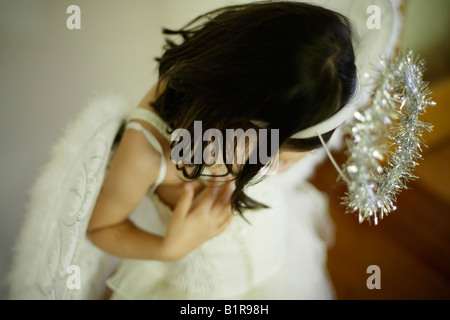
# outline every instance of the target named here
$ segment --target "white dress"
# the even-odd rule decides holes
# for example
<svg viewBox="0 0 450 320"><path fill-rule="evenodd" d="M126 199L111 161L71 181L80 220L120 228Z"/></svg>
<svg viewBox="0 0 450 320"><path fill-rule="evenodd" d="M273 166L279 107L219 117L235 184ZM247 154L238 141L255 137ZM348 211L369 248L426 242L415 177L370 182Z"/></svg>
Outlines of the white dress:
<svg viewBox="0 0 450 320"><path fill-rule="evenodd" d="M248 189L248 195L270 206L268 209L243 213L250 223L237 216L223 233L207 242L180 260L171 262L125 259L120 262L117 272L106 283L113 292L112 299L318 299L334 299L334 290L327 271L327 246L333 239L333 225L328 215L327 197L300 176L295 172L302 169L300 164L278 175L269 176L262 182ZM160 178L133 216L134 220L140 227L158 234L163 234L172 213L170 208L162 202L153 191L164 177L166 167L161 167ZM141 109L139 119L147 121L162 131L161 120L153 113L149 112L146 116ZM160 149L157 140L152 137L150 132L134 122L130 122L131 129L142 130L156 149Z"/></svg>

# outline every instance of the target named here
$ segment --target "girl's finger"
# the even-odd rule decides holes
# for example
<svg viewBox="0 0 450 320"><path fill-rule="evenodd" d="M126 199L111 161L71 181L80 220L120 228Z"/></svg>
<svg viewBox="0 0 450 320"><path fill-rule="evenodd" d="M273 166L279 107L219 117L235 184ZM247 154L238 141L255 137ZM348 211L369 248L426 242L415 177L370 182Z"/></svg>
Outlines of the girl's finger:
<svg viewBox="0 0 450 320"><path fill-rule="evenodd" d="M194 190L192 184L188 183L185 183L183 187L183 191L174 209L173 215L176 215L181 217L185 217L189 211L191 207L194 197Z"/></svg>
<svg viewBox="0 0 450 320"><path fill-rule="evenodd" d="M225 205L229 204L231 196L233 191L232 188L233 183L234 182L230 181L221 187L221 188L217 196L216 200L214 204L216 206L221 210Z"/></svg>
<svg viewBox="0 0 450 320"><path fill-rule="evenodd" d="M218 187L213 186L209 185L211 186L207 186L195 197L194 206L193 206L195 209L202 208L205 210L209 210L210 206L211 207L215 200L218 192Z"/></svg>
<svg viewBox="0 0 450 320"><path fill-rule="evenodd" d="M225 220L228 216L233 215L232 212L232 208L230 203L229 203L225 205L220 212L218 218L221 222Z"/></svg>
<svg viewBox="0 0 450 320"><path fill-rule="evenodd" d="M231 207L229 208L224 209L228 211L228 212L224 217L224 218L220 223L217 229L217 234L219 234L223 232L229 225L233 220L234 219L234 215L231 212Z"/></svg>

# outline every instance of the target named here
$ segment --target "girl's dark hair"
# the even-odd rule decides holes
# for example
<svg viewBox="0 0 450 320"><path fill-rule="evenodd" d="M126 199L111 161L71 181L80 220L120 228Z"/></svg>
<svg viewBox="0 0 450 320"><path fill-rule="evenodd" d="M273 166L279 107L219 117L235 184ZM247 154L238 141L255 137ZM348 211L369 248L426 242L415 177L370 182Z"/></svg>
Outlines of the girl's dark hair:
<svg viewBox="0 0 450 320"><path fill-rule="evenodd" d="M201 120L203 130L215 128L221 131L224 138L226 129L240 129L256 128L250 120L266 121L270 140L270 129L279 129L279 143L281 147L301 151L313 150L321 145L318 137L310 139L289 139L292 134L327 119L346 104L354 93L356 85L356 69L352 42L353 32L348 19L338 13L310 4L294 2L260 2L226 7L215 10L198 17L179 30L162 29L164 34L176 37L181 36L178 41L166 39L165 51L159 61L159 81L168 80L165 92L151 105L172 128L185 128L193 135L195 120ZM236 188L231 198L232 208L240 213L245 209L258 209L266 206L246 196L244 190L263 167L261 163L251 164L247 161L243 166L226 165L228 171L235 179ZM203 173L206 163L178 166L186 179L197 180ZM322 137L327 140L331 137L332 131Z"/></svg>

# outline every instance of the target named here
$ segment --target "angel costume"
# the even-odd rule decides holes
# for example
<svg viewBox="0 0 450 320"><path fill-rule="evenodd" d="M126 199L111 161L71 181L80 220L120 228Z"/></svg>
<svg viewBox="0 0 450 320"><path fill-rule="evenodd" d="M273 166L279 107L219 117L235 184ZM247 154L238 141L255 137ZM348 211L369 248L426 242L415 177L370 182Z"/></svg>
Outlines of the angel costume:
<svg viewBox="0 0 450 320"><path fill-rule="evenodd" d="M237 216L223 233L207 242L178 261L172 262L127 259L122 261L117 272L108 281L108 285L114 292L112 298L126 299L271 299L275 297L279 299L331 298L334 294L326 273L326 244L331 238L332 225L327 215L326 198L306 181L298 183L299 174L295 174L290 170L282 174L270 176L254 187L248 189L248 195L270 206L270 208L254 212L246 212L245 216L249 223ZM165 228L172 214L171 209L161 201L153 191L165 177L165 161L162 161L158 179L149 192L153 208L148 208L141 219L134 217L135 222L141 227L158 234L165 234ZM149 131L133 120L138 119L149 123L169 139L164 122L154 113L145 109L136 109L131 113L127 128L142 131L156 150L163 151L158 142ZM162 222L160 228L155 228L155 222L144 222L148 212L157 212Z"/></svg>
<svg viewBox="0 0 450 320"><path fill-rule="evenodd" d="M90 243L85 234L89 220L104 179L117 131L125 120L129 130L140 130L156 150L161 150L158 141L133 119L146 121L159 130L164 132L165 123L154 113L135 109L118 96L108 96L95 98L70 127L55 148L52 160L47 165L32 190L27 215L21 231L9 277L10 299L97 299L101 297L107 284L113 291L112 299L334 299L334 291L326 266L328 245L333 241L333 224L328 214L327 197L306 181L316 164L324 158L322 150L312 152L285 172L265 178L262 182L245 190L249 196L269 206L267 209L243 213L250 223L237 216L223 233L207 242L178 261L166 262L147 260L119 259L106 254ZM363 76L383 56L392 55L400 29L399 9L401 2L396 0L338 1L317 1L313 2L346 15L355 26L359 39L355 47L359 81L358 96L352 103L357 109L368 101L372 87L370 79ZM165 162L161 162L157 182L130 218L141 228L163 235L172 211L153 192L165 176ZM381 29L370 29L367 23L369 6L374 5L381 9Z"/></svg>

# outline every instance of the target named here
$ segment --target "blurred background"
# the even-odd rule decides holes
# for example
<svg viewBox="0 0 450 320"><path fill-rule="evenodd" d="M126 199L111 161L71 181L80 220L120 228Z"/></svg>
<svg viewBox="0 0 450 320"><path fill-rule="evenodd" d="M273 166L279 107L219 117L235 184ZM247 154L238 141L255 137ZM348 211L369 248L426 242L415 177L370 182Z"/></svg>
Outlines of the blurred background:
<svg viewBox="0 0 450 320"><path fill-rule="evenodd" d="M11 262L12 249L21 226L28 201L28 191L37 177L41 168L49 159L51 146L57 141L70 121L76 117L90 97L95 93L110 92L118 93L137 104L157 79L156 64L153 58L161 55L163 42L161 26L177 28L201 12L225 5L245 1L208 0L134 0L60 1L42 0L1 0L0 5L0 144L1 150L0 177L0 279L3 280ZM426 118L435 125L434 131L424 137L430 147L424 151L424 159L415 172L421 178L410 185L411 189L399 194L398 210L375 226L359 225L355 216L345 214L338 201L345 191L336 181L337 174L328 161L322 163L311 180L319 188L329 193L331 214L336 224L336 241L330 252L328 265L338 299L450 299L450 169L450 123L449 119L450 87L450 51L448 35L450 30L450 0L405 0L403 7L403 28L399 47L412 49L426 60L428 68L424 77L429 82L437 106L427 112ZM73 3L81 7L81 30L70 30L66 28L67 7ZM369 290L366 286L368 265L379 265L381 272L381 290ZM6 299L7 288L1 285L0 298ZM336 151L335 157L342 160L343 155Z"/></svg>
<svg viewBox="0 0 450 320"><path fill-rule="evenodd" d="M450 299L450 107L450 43L449 39L450 27L450 1L432 0L428 1L411 0L403 2L403 29L399 44L400 49L412 49L426 61L427 67L424 78L429 84L436 107L429 108L421 120L428 121L434 125L433 132L422 135L429 147L423 150L423 159L413 172L420 178L408 184L409 189L399 193L397 201L397 209L376 226L365 223L359 224L355 215L345 215L345 209L340 204L339 197L345 196L346 188L336 182L337 174L329 161L323 163L318 167L312 180L318 188L328 193L330 197L330 211L336 226L336 242L329 252L328 265L335 286L338 299L401 299L446 300ZM376 265L380 267L381 281L381 290L369 290L366 285L367 278L372 274L366 272L369 265ZM345 155L338 151L333 154L340 164L345 161Z"/></svg>

